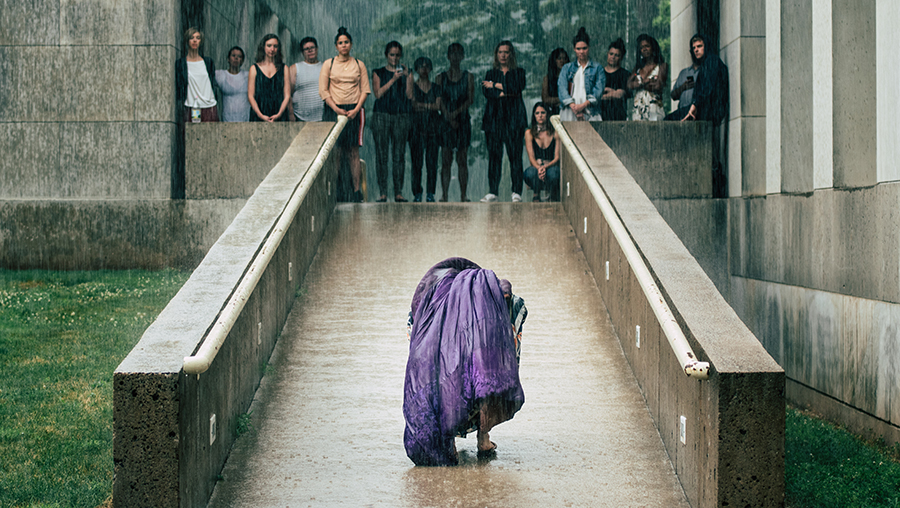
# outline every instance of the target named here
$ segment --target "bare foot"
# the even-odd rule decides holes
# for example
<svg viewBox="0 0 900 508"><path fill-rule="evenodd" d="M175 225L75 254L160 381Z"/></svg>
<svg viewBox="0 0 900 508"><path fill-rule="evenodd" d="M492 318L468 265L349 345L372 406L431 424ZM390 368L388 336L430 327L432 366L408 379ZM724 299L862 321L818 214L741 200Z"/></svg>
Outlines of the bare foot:
<svg viewBox="0 0 900 508"><path fill-rule="evenodd" d="M478 448L479 452L488 452L492 451L496 449L497 445L489 440L489 433L485 432L483 433L479 431L477 435L478 443Z"/></svg>

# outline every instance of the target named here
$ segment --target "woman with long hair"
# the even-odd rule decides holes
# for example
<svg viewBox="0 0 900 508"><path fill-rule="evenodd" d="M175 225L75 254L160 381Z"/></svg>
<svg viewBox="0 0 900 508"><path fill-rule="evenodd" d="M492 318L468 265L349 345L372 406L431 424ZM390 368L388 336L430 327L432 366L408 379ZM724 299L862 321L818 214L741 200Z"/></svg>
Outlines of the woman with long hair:
<svg viewBox="0 0 900 508"><path fill-rule="evenodd" d="M542 101L551 116L559 114L560 108L560 101L558 91L558 80L561 70L565 64L570 62L567 52L560 47L553 50L550 54L548 61L548 69L542 83Z"/></svg>
<svg viewBox="0 0 900 508"><path fill-rule="evenodd" d="M523 187L522 149L523 145L522 132L527 125L527 118L522 95L525 85L525 70L517 66L515 50L511 41L503 40L495 47L493 67L488 70L482 83L483 94L486 98L482 127L486 137L488 153L488 174L489 192L480 201L491 202L497 201L501 177L503 150L505 145L510 167L513 202L521 202L521 194Z"/></svg>
<svg viewBox="0 0 900 508"><path fill-rule="evenodd" d="M222 111L221 118L223 122L245 122L249 120L250 106L248 99L248 86L249 72L241 69L245 58L243 49L235 45L228 51L227 58L229 66L228 70L216 70L216 77L222 96L222 102L221 107Z"/></svg>
<svg viewBox="0 0 900 508"><path fill-rule="evenodd" d="M396 41L391 41L385 47L386 65L372 71L372 84L375 101L372 116L372 132L375 143L376 157L376 171L380 194L376 202L386 202L388 193L388 156L392 157L392 177L395 202L406 202L403 193L405 170L405 152L410 133L410 103L407 95L408 69L400 63L403 55L402 45Z"/></svg>
<svg viewBox="0 0 900 508"><path fill-rule="evenodd" d="M350 55L352 48L352 38L346 27L340 27L335 38L337 56L325 62L319 80L319 94L328 106L325 111L325 121L335 121L338 115L347 117L348 121L338 140L338 146L342 148L341 157L348 162L351 174L353 194L352 201L363 202L363 196L360 190L361 180L361 164L358 150L362 145L365 120L364 103L370 92L368 73L365 64Z"/></svg>
<svg viewBox="0 0 900 508"><path fill-rule="evenodd" d="M658 121L663 120L665 115L662 99L664 84L668 82L668 68L660 51L659 45L655 38L647 34L640 34L637 40L637 61L632 75L628 82L628 90L635 90L632 120L643 120Z"/></svg>
<svg viewBox="0 0 900 508"><path fill-rule="evenodd" d="M474 79L471 73L461 69L461 63L465 56L464 48L460 43L454 42L448 48L447 57L450 65L449 69L437 76L436 82L441 88L441 110L445 123L445 130L442 139L442 168L441 172L442 194L440 201L444 202L448 200L454 149L456 152L456 157L461 198L460 202L467 202L467 184L468 176L467 155L471 140L471 119L468 111L474 101Z"/></svg>
<svg viewBox="0 0 900 508"><path fill-rule="evenodd" d="M212 59L201 55L201 51L204 38L203 33L194 27L187 29L184 35L185 47L185 56L176 60L176 103L182 107L184 122L218 122L217 102L215 98L215 90L218 86L215 78L216 72Z"/></svg>
<svg viewBox="0 0 900 508"><path fill-rule="evenodd" d="M256 56L256 63L249 69L248 84L248 97L252 111L250 115L250 121L263 122L286 121L293 121L293 116L288 110L291 103L291 93L289 77L287 78L280 40L275 34L268 34L263 37L258 46Z"/></svg>
<svg viewBox="0 0 900 508"><path fill-rule="evenodd" d="M538 202L544 200L541 196L542 191L547 192L550 201L559 201L560 171L560 143L553 127L550 122L547 108L540 102L533 107L530 129L525 131L525 146L531 166L525 170L524 177L526 182L532 189L534 194L533 201Z"/></svg>
<svg viewBox="0 0 900 508"><path fill-rule="evenodd" d="M604 92L606 77L602 67L590 59L590 39L584 27L581 27L573 38L573 46L576 59L563 67L558 78L558 87L561 104L560 119L564 121L597 121L602 119L600 114L599 101Z"/></svg>

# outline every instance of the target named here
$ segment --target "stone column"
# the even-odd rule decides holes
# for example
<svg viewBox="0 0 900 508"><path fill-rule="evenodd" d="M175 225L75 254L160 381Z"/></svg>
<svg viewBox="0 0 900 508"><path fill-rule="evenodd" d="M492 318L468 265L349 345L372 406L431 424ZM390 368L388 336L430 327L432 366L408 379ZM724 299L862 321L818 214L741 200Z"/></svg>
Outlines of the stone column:
<svg viewBox="0 0 900 508"><path fill-rule="evenodd" d="M766 194L766 86L766 57L765 42L766 28L765 3L757 0L722 0L720 4L720 56L729 69L730 93L730 116L728 120L728 176L730 196Z"/></svg>
<svg viewBox="0 0 900 508"><path fill-rule="evenodd" d="M876 85L876 0L833 0L833 60L834 64L833 91L834 187L861 187L874 185L876 181L876 143L877 137L876 118L877 114L876 101L877 94ZM893 87L893 93L897 94L896 82Z"/></svg>
<svg viewBox="0 0 900 508"><path fill-rule="evenodd" d="M900 70L895 59L900 52L900 40L896 35L897 26L900 25L900 3L893 0L876 0L876 16L875 25L876 45L874 50L876 54L876 80L877 134L876 138L877 154L877 182L900 181L900 117L900 97L898 85L900 81Z"/></svg>

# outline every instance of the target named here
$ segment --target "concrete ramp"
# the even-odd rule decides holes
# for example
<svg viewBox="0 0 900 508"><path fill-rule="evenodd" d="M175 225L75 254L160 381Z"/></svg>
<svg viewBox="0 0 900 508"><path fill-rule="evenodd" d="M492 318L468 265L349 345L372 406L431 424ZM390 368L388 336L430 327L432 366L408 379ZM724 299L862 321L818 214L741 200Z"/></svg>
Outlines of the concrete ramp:
<svg viewBox="0 0 900 508"><path fill-rule="evenodd" d="M685 507L689 506L612 326L598 289L561 205L503 204L488 205L338 205L272 356L270 366L252 404L252 430L236 441L208 506L212 507L357 506L586 506ZM462 466L447 468L416 468L404 453L402 399L408 345L405 326L411 295L419 279L431 265L448 256L464 256L512 281L514 291L525 299L530 313L524 327L521 372L527 402L514 419L495 428L490 437L498 444L497 458L477 460L475 438L456 439Z"/></svg>

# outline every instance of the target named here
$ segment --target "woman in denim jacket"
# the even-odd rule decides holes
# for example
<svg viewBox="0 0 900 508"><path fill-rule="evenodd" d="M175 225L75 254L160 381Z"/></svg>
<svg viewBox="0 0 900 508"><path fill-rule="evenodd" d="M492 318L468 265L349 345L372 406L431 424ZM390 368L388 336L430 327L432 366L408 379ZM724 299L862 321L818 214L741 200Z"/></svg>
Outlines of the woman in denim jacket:
<svg viewBox="0 0 900 508"><path fill-rule="evenodd" d="M589 37L584 27L581 27L573 40L575 55L575 61L566 64L561 71L558 82L558 91L561 104L560 119L564 121L597 121L601 120L599 101L603 94L605 87L606 76L603 67L589 59Z"/></svg>

